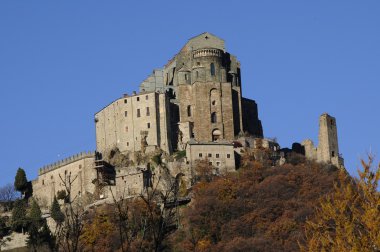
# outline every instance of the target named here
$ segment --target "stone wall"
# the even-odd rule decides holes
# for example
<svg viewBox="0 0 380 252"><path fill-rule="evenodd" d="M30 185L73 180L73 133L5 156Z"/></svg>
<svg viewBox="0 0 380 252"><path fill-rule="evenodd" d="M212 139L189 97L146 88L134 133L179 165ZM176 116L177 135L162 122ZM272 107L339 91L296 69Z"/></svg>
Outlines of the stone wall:
<svg viewBox="0 0 380 252"><path fill-rule="evenodd" d="M167 123L169 119L168 100L164 94L153 92L150 93L145 93L135 94L131 96L125 96L113 102L102 110L95 114L96 130L96 138L97 150L103 153L107 153L112 149L117 148L123 153L140 151L144 147L152 146L153 151L157 147L171 154L171 146L168 138L169 124Z"/></svg>
<svg viewBox="0 0 380 252"><path fill-rule="evenodd" d="M71 196L72 198L84 196L86 193L93 194L95 190L95 186L92 182L96 177L96 172L94 168L94 163L95 157L94 153L80 153L51 165L41 168L37 179L32 182L34 198L39 202L41 206L49 207L53 200L59 190L65 190L64 184L65 178L68 183L69 179L73 181L71 191L72 192Z"/></svg>

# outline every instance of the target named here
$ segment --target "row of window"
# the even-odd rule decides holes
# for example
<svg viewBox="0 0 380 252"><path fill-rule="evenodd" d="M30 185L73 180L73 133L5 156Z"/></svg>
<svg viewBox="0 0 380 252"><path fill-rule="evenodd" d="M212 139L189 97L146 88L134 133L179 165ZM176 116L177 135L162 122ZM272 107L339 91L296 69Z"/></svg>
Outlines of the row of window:
<svg viewBox="0 0 380 252"><path fill-rule="evenodd" d="M147 124L147 128L150 129L151 127L151 123L148 122ZM130 131L129 130L129 128L127 125L125 128L126 132Z"/></svg>
<svg viewBox="0 0 380 252"><path fill-rule="evenodd" d="M137 109L136 114L137 117L141 117L141 109ZM147 106L145 112L146 110L146 116L150 116L150 108L148 107ZM128 111L125 111L125 117L128 117Z"/></svg>
<svg viewBox="0 0 380 252"><path fill-rule="evenodd" d="M208 158L212 158L213 157L212 153L208 153L207 156ZM215 153L215 158L220 158L220 154L218 152L216 155ZM203 156L203 153L199 153L198 156L200 158L204 157ZM231 154L226 154L227 159L228 158L231 158Z"/></svg>
<svg viewBox="0 0 380 252"><path fill-rule="evenodd" d="M124 103L127 104L128 103L128 99L124 99ZM149 97L147 94L145 97L145 100L148 100L149 98ZM140 97L136 97L136 101L140 101Z"/></svg>

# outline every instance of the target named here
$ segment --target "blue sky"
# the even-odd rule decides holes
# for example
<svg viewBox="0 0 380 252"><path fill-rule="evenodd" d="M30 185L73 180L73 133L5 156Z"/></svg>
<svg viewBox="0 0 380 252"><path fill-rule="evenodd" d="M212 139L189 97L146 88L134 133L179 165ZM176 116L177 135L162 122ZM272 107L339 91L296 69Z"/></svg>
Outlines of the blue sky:
<svg viewBox="0 0 380 252"><path fill-rule="evenodd" d="M94 113L123 94L138 90L139 83L149 75L154 68L162 67L186 42L191 37L207 31L225 39L228 51L237 56L242 65L243 96L257 100L265 136L276 137L282 147L290 146L294 142L309 138L317 144L319 115L326 111L337 118L340 151L344 156L347 168L351 174L355 174L361 160L369 150L380 156L380 107L378 99L380 88L380 1L189 1L185 2L173 1L26 1L0 0L0 105L1 168L0 186L13 181L18 167L24 167L30 180L36 178L38 168L81 151L95 150Z"/></svg>

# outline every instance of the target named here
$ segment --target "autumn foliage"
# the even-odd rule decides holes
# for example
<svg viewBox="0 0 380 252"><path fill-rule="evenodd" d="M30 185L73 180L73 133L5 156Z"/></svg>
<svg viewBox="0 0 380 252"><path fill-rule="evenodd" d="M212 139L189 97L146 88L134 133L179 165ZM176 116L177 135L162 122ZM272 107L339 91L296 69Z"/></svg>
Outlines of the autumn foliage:
<svg viewBox="0 0 380 252"><path fill-rule="evenodd" d="M305 221L312 216L319 203L319 199L332 191L334 182L338 177L339 171L333 167L303 160L294 165L288 164L281 166L271 166L248 159L244 160L245 166L237 172L215 178L209 182L203 180L194 186L194 198L188 209L184 211L182 229L178 230L171 238L172 250L183 251L299 251L299 244L305 243Z"/></svg>

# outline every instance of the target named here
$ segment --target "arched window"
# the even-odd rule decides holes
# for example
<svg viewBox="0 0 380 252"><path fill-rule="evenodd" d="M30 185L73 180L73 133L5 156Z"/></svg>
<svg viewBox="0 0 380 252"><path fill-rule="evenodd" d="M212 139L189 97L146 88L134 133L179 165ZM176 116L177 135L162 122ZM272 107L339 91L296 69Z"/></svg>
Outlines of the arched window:
<svg viewBox="0 0 380 252"><path fill-rule="evenodd" d="M216 112L213 112L211 115L211 123L216 123L217 121L217 117Z"/></svg>
<svg viewBox="0 0 380 252"><path fill-rule="evenodd" d="M210 66L210 70L211 76L215 76L215 67L214 63L211 63Z"/></svg>
<svg viewBox="0 0 380 252"><path fill-rule="evenodd" d="M188 117L191 117L191 105L188 105L187 108L187 113Z"/></svg>

